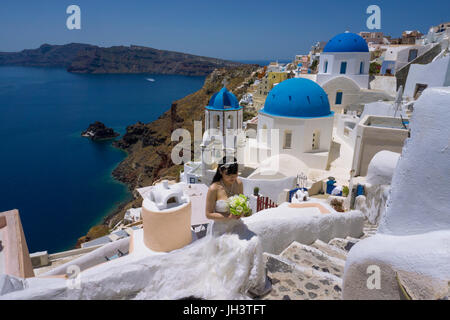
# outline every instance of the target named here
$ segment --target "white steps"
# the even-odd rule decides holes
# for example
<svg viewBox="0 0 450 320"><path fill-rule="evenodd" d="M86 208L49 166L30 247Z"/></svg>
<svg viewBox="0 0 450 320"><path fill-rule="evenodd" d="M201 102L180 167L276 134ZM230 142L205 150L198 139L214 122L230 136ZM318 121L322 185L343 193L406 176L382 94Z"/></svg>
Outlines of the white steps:
<svg viewBox="0 0 450 320"><path fill-rule="evenodd" d="M272 283L272 291L259 299L278 300L307 300L311 299L316 300L330 300L341 299L342 281L347 254L356 243L363 239L376 234L378 226L366 223L364 227L364 235L359 239L350 237L344 238L335 238L326 243L318 239L310 245L305 245L295 241L292 243L278 255L264 253L264 260L266 264L267 274Z"/></svg>
<svg viewBox="0 0 450 320"><path fill-rule="evenodd" d="M280 256L300 265L306 267L310 267L316 270L329 273L334 275L338 277L342 277L343 275L345 264L345 260L340 259L330 256L326 254L320 250L294 241L293 243L280 254Z"/></svg>
<svg viewBox="0 0 450 320"><path fill-rule="evenodd" d="M328 273L321 272L309 267L304 267L280 256L264 253L264 259L266 263L268 275L272 283L272 290L265 296L261 299L270 300L337 300L341 299L342 281L341 279Z"/></svg>

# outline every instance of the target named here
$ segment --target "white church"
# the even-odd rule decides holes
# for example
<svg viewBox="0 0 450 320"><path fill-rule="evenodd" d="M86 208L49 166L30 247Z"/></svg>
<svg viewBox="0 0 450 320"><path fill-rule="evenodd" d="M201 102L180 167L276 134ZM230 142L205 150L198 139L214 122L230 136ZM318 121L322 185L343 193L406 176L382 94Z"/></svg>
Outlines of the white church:
<svg viewBox="0 0 450 320"><path fill-rule="evenodd" d="M238 157L238 150L243 150L245 143L245 134L243 130L243 107L239 103L235 95L228 91L224 82L224 86L220 91L215 93L210 99L208 104L205 108L205 129L200 147L201 147L201 161L195 162L188 162L184 164L184 171L179 178L187 183L205 183L209 185L217 169L217 162L226 154Z"/></svg>
<svg viewBox="0 0 450 320"><path fill-rule="evenodd" d="M254 156L258 163L266 159L260 157L263 149L267 149L267 157L283 154L291 155L304 163L309 168L326 169L332 137L334 114L331 110L326 92L316 83L310 80L302 78L293 78L281 82L270 91L266 99L264 106L258 113L258 131L256 143L248 143L250 151L244 153L252 158L248 162L255 162ZM250 148L257 145L258 152Z"/></svg>
<svg viewBox="0 0 450 320"><path fill-rule="evenodd" d="M367 90L369 86L370 53L366 41L360 36L354 33L346 32L337 35L329 40L320 56L320 62L316 81L327 93L330 100L331 109L341 114L345 107L351 104L358 103L360 100L361 90Z"/></svg>
<svg viewBox="0 0 450 320"><path fill-rule="evenodd" d="M326 92L315 82L307 79L299 78L294 78L283 81L272 89L269 93L264 106L259 112L256 138L250 138L243 130L243 109L239 104L236 97L224 87L218 92L213 95L205 109L205 130L201 146L201 161L184 163L184 171L179 178L187 183L202 183L209 184L215 173L217 166L217 161L226 154L235 156L240 164L240 170L250 172L258 168L260 163L278 155L286 155L296 158L304 167L325 170L329 159L329 153L332 139L334 112L330 110L330 106Z"/></svg>

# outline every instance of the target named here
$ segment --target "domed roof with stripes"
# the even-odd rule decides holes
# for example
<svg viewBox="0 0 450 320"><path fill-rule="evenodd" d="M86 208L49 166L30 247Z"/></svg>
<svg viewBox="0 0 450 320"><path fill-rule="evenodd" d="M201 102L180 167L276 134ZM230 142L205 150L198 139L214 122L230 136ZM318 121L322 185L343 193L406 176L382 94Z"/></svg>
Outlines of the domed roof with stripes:
<svg viewBox="0 0 450 320"><path fill-rule="evenodd" d="M211 110L238 110L242 108L239 104L239 103L235 95L229 91L228 91L226 87L224 86L221 90L213 95L209 101L208 106L207 104L206 109Z"/></svg>
<svg viewBox="0 0 450 320"><path fill-rule="evenodd" d="M325 46L323 50L324 53L331 52L369 52L368 46L366 40L357 34L348 32L346 32L337 35L330 40L328 42Z"/></svg>
<svg viewBox="0 0 450 320"><path fill-rule="evenodd" d="M331 111L327 95L320 85L313 81L303 78L293 78L281 82L272 89L268 94L263 108L260 112L267 115L276 116L296 118L314 118L331 116L335 113Z"/></svg>

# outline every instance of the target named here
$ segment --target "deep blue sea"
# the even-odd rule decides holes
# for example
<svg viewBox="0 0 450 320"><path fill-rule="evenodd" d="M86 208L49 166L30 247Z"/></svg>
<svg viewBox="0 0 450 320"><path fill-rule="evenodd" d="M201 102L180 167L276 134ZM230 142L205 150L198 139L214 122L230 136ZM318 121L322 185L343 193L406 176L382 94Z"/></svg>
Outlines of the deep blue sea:
<svg viewBox="0 0 450 320"><path fill-rule="evenodd" d="M45 250L52 253L72 248L79 237L85 235L90 227L98 223L120 203L132 197L125 186L112 178L111 172L127 154L111 146L111 142L94 142L80 136L81 132L97 120L123 134L127 125L155 120L170 107L172 102L200 89L205 77L192 77L172 75L88 75L72 74L58 68L0 67L0 212L15 208L19 210L30 253ZM154 78L153 83L146 78Z"/></svg>

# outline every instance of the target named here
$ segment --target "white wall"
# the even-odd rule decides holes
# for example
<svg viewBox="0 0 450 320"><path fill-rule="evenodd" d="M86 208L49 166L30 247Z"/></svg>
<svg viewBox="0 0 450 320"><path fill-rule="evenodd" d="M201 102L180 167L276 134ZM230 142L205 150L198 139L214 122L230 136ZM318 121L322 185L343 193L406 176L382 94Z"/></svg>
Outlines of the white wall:
<svg viewBox="0 0 450 320"><path fill-rule="evenodd" d="M283 189L294 189L296 182L296 177L289 177L281 179L251 179L240 177L243 183L244 189L244 195L248 196L252 194L255 187L259 187L259 193L263 196L269 197L272 201L277 202L281 193L283 193Z"/></svg>
<svg viewBox="0 0 450 320"><path fill-rule="evenodd" d="M375 78L371 81L370 82L369 87L370 85L370 89L376 90L380 90L388 93L392 95L396 95L396 86L397 86L396 82L396 78L391 76L375 76Z"/></svg>
<svg viewBox="0 0 450 320"><path fill-rule="evenodd" d="M342 114L338 114L334 116L336 120L335 123L336 131L336 135L341 139L348 144L349 147L354 148L356 136L356 127L361 118L354 116Z"/></svg>
<svg viewBox="0 0 450 320"><path fill-rule="evenodd" d="M404 94L408 97L413 98L416 84L425 84L429 87L450 86L450 55L447 56L425 65L415 64L411 65L409 71L408 76L406 81Z"/></svg>
<svg viewBox="0 0 450 320"><path fill-rule="evenodd" d="M331 142L333 126L333 121L334 117L310 118L312 119L304 118L276 117L259 112L258 119L258 131L263 128L264 124L270 129L274 128L278 130L278 154L286 154L291 155L301 160L311 168L321 169L325 169L328 158L328 154L320 154L329 151ZM284 137L286 129L292 131L291 149L284 149ZM313 133L316 129L320 132L320 137L319 148L315 150L312 149L312 145ZM268 142L268 147L272 149L276 147L269 137ZM263 141L259 131L258 132L258 141Z"/></svg>
<svg viewBox="0 0 450 320"><path fill-rule="evenodd" d="M366 104L365 103L364 109L360 117L360 119L362 119L366 116L370 115L381 116L386 116L393 117L395 113L395 107L393 103L391 102L377 101L379 102L374 102ZM400 107L397 113L395 117L399 117L401 113L401 108Z"/></svg>
<svg viewBox="0 0 450 320"><path fill-rule="evenodd" d="M303 78L308 79L314 81L316 81L317 77L317 74L305 74L297 73L295 77L298 78Z"/></svg>
<svg viewBox="0 0 450 320"><path fill-rule="evenodd" d="M361 90L358 84L352 79L346 76L337 75L335 76L329 76L327 81L321 84L326 93L327 93L331 109L337 113L342 113L345 108L350 105L359 103L361 94ZM336 98L337 92L342 92L342 99L341 104L336 104Z"/></svg>
<svg viewBox="0 0 450 320"><path fill-rule="evenodd" d="M426 89L415 104L415 109L410 122L411 136L406 142L392 180L392 188L387 211L381 222L379 231L383 233L401 235L429 232L439 230L450 229L450 180L448 176L450 172L450 148L449 144L450 130L450 115L449 111L450 99L450 88L440 88Z"/></svg>
<svg viewBox="0 0 450 320"><path fill-rule="evenodd" d="M391 46L388 46L384 54L384 60L391 61L396 61L399 52L406 49L408 49L413 46L411 45L395 45Z"/></svg>
<svg viewBox="0 0 450 320"><path fill-rule="evenodd" d="M449 124L450 87L426 89L415 104L415 108L411 121L411 136L406 142L392 179L391 188L385 214L381 219L377 234L359 242L351 249L347 258L343 280L343 299L402 299L396 277L400 273L418 289L429 289L412 292L420 296L425 295L425 299L435 299L448 295L448 279L450 279L450 215L450 180L448 176L450 169L450 150L449 146L450 128ZM366 286L368 266L379 266L380 282L380 290L372 290Z"/></svg>

